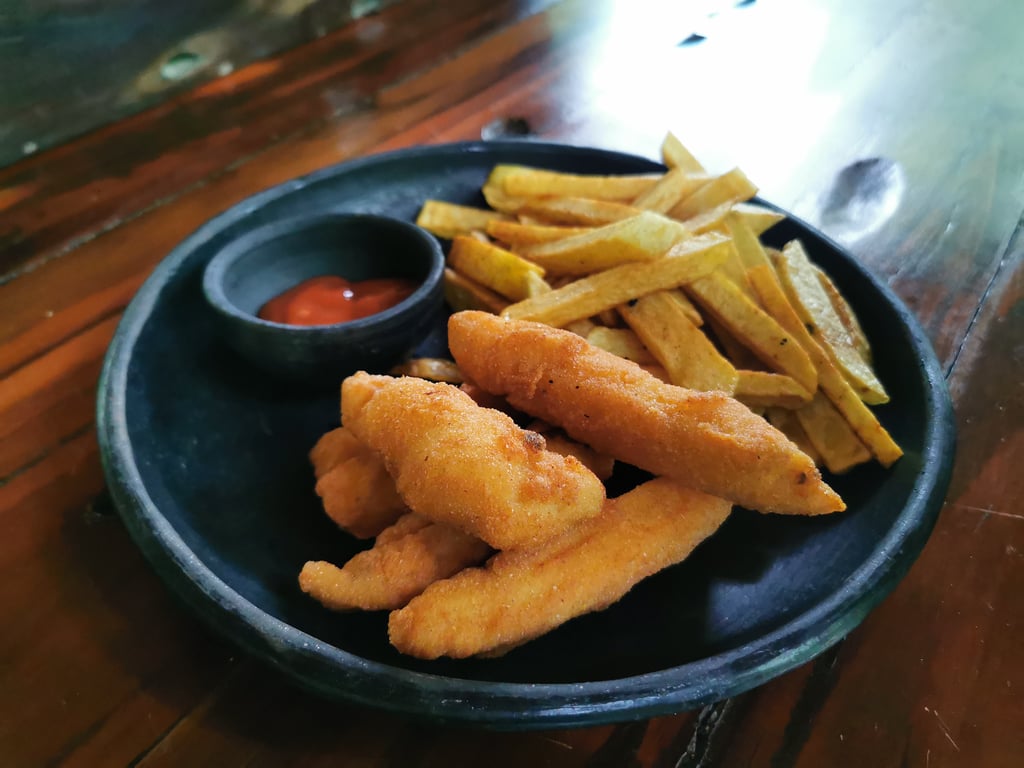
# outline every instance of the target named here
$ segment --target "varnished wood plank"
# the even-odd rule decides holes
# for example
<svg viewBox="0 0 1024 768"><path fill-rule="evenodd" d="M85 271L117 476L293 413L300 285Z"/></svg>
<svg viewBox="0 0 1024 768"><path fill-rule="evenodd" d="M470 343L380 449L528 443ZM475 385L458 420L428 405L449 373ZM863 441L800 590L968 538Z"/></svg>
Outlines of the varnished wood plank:
<svg viewBox="0 0 1024 768"><path fill-rule="evenodd" d="M127 764L191 708L224 667L231 652L181 612L141 558L114 515L98 513L88 505L103 487L94 435L86 431L0 487L0 615L6 617L0 639L0 751L7 765L42 765L59 758L82 764Z"/></svg>
<svg viewBox="0 0 1024 768"><path fill-rule="evenodd" d="M480 40L550 4L551 0L489 3L478 0L462 0L441 4L420 0L405 0L375 16L347 26L322 39L273 60L258 63L134 117L113 124L78 141L74 147L62 147L0 171L0 283L21 271L61 254L265 150L326 121L335 122L367 108L377 90L385 84L406 79L457 52L467 41Z"/></svg>

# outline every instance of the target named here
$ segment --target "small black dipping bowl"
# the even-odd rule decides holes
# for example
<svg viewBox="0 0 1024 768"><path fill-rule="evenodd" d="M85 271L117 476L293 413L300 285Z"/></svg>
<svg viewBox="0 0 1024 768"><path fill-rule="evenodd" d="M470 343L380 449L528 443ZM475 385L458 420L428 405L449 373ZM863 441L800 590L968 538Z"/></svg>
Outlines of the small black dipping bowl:
<svg viewBox="0 0 1024 768"><path fill-rule="evenodd" d="M320 213L279 220L258 228L229 243L209 261L203 276L203 292L215 315L217 326L223 340L253 365L279 378L316 384L337 383L342 378L360 369L383 370L400 360L432 330L442 306L444 256L435 237L412 223L372 214ZM418 288L399 304L368 317L331 325L295 326L258 319L259 309L268 301L309 278L334 274L352 281L380 278L403 278L418 284Z"/></svg>

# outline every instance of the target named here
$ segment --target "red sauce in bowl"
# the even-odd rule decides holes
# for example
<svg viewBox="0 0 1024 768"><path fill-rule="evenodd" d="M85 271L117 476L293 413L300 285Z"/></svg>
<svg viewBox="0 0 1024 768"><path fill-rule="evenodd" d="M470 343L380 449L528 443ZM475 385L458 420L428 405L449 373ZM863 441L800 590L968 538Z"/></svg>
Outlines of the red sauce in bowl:
<svg viewBox="0 0 1024 768"><path fill-rule="evenodd" d="M376 314L398 304L413 293L417 286L412 281L388 278L352 281L336 276L320 276L304 281L267 302L258 312L258 318L268 321L297 326L325 325L346 322Z"/></svg>

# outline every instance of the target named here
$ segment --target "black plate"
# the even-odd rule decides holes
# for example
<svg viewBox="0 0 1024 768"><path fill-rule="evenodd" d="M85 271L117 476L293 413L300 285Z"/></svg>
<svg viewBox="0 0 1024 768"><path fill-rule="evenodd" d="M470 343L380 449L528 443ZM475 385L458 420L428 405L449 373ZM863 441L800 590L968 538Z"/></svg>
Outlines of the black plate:
<svg viewBox="0 0 1024 768"><path fill-rule="evenodd" d="M941 371L920 326L894 295L837 246L799 221L789 219L765 235L771 245L799 236L859 311L875 349L877 368L894 401L876 412L907 454L889 471L874 464L830 480L849 504L848 512L826 518L763 516L740 510L686 562L649 579L608 610L580 618L500 659L424 662L401 656L386 641L386 614L331 614L298 591L296 576L306 559L342 561L362 547L331 525L319 509L306 453L318 436L338 423L337 392L307 393L275 384L232 355L216 338L199 288L203 266L224 242L274 218L320 209L375 212L412 220L427 197L483 205L479 189L494 163L519 163L582 173L631 173L663 170L650 160L604 151L539 144L494 142L421 148L353 161L268 190L209 222L175 249L154 272L127 310L106 358L99 399L98 428L109 486L132 537L170 587L218 630L309 688L333 697L434 719L516 728L593 724L681 711L747 690L817 655L852 629L896 584L920 551L935 522L948 482L955 442L951 410ZM441 323L427 351L445 350Z"/></svg>

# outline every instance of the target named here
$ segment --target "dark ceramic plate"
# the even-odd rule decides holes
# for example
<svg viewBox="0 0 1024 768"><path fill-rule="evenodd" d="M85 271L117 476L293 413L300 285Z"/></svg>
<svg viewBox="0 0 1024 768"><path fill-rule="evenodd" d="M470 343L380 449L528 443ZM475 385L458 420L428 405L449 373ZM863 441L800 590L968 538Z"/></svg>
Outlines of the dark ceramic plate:
<svg viewBox="0 0 1024 768"><path fill-rule="evenodd" d="M176 248L156 270L130 305L109 350L101 382L98 428L109 486L130 533L167 584L217 630L310 689L349 701L428 718L514 728L579 725L648 717L692 708L749 689L819 654L858 624L907 571L933 528L948 482L955 442L950 405L940 368L917 322L897 298L839 247L797 220L786 220L764 237L775 246L798 236L858 309L893 403L876 412L907 454L889 471L872 464L829 479L849 504L848 512L826 518L764 516L740 510L686 562L645 581L610 609L580 618L500 659L424 662L401 656L386 641L386 614L331 614L299 592L295 578L306 559L341 562L362 547L333 527L319 510L306 453L319 435L338 423L337 391L300 391L271 381L231 354L215 337L200 285L204 265L225 242L271 220L314 210L363 211L413 219L426 197L483 205L478 191L494 163L519 163L582 173L636 173L663 169L649 160L610 152L530 143L495 142L421 148L353 161L268 190L212 220ZM424 351L445 350L442 322Z"/></svg>

